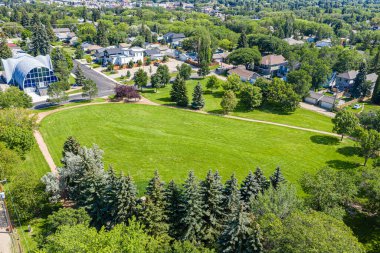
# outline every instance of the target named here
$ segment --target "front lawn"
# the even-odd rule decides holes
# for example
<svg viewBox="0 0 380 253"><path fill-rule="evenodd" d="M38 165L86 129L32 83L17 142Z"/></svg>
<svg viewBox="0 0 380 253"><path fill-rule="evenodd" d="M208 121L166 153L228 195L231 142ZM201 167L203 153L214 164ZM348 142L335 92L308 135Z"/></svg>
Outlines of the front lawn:
<svg viewBox="0 0 380 253"><path fill-rule="evenodd" d="M307 128L331 132L333 127L333 125L330 118L321 114L310 111L305 109L299 108L293 113L285 113L264 107L256 109L253 111L244 111L241 107L237 107L235 111L231 114L236 116L255 119L259 120L263 120L292 125ZM207 78L199 80L187 80L187 91L190 102L192 98L192 93L195 86L199 82L203 85L204 96L206 104L204 110L213 113L223 113L220 104L223 93L223 88L211 92L206 89ZM154 89L144 89L142 95L150 100L160 104L169 105L174 105L176 104L170 101L170 95L171 85L167 85L166 87L159 89L156 94Z"/></svg>
<svg viewBox="0 0 380 253"><path fill-rule="evenodd" d="M186 177L189 170L194 170L196 175L203 178L209 169L218 169L224 181L234 172L240 181L252 170L260 166L268 177L279 165L287 179L293 183L298 184L298 180L305 171L314 172L325 166L348 170L358 167L363 159L357 156L357 148L353 147L355 142L345 139L341 144L337 138L304 131L264 124L248 122L164 107L133 104L104 104L65 110L48 116L41 122L41 132L56 164L60 163L61 153L63 144L67 137L73 135L84 145L89 146L95 143L105 151L104 156L106 168L112 164L116 170L132 174L141 191L157 168L166 182L172 179L182 182Z"/></svg>

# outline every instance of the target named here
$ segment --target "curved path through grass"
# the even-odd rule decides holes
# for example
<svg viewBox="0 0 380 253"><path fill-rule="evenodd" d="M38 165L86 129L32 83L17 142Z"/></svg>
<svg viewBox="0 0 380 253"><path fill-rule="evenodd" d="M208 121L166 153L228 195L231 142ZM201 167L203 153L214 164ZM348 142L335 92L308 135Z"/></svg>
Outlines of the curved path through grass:
<svg viewBox="0 0 380 253"><path fill-rule="evenodd" d="M266 175L271 174L277 165L281 167L286 177L295 184L305 171L314 172L324 166L329 166L341 169L356 168L361 160L358 156L351 140L345 139L341 144L335 134L311 129L306 129L272 122L260 121L232 116L224 117L199 113L188 110L180 110L164 106L153 106L133 104L113 103L101 103L80 108L74 107L59 109L39 117L44 119L41 123L41 132L53 161L59 165L63 143L68 136L73 135L84 145L89 146L95 143L106 152L104 156L106 166L112 165L118 170L131 173L141 190L153 174L154 169L158 169L166 181L173 179L181 181L186 177L189 170L194 170L197 176L204 177L208 169L218 169L225 180L234 172L240 180L250 171L259 166L263 169Z"/></svg>

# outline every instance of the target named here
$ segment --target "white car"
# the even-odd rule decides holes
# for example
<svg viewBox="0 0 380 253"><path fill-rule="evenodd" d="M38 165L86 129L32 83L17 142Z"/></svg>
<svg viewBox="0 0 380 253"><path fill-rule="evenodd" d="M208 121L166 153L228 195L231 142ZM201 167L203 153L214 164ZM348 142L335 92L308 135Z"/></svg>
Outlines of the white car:
<svg viewBox="0 0 380 253"><path fill-rule="evenodd" d="M353 109L358 109L362 107L360 104L355 104L353 107Z"/></svg>

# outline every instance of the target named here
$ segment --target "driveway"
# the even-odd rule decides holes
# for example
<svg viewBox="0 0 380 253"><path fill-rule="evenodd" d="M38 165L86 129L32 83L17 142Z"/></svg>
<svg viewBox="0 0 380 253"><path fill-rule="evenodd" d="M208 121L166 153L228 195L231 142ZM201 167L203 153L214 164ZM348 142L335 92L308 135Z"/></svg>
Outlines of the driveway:
<svg viewBox="0 0 380 253"><path fill-rule="evenodd" d="M12 253L12 241L10 233L6 231L6 228L9 226L7 221L5 207L4 209L4 204L2 200L0 200L0 253Z"/></svg>
<svg viewBox="0 0 380 253"><path fill-rule="evenodd" d="M301 108L309 110L322 114L331 118L333 118L335 117L335 113L332 112L320 107L306 103L302 102L300 102L300 104Z"/></svg>

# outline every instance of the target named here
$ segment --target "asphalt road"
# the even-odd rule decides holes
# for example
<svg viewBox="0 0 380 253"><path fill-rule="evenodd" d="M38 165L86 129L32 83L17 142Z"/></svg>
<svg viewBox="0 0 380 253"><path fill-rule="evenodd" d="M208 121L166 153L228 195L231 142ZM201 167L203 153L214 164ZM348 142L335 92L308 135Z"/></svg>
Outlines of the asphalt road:
<svg viewBox="0 0 380 253"><path fill-rule="evenodd" d="M95 71L89 68L88 66L81 64L74 60L74 66L73 70L74 72L76 68L79 64L80 65L84 74L87 78L92 80L97 84L98 90L98 96L96 97L101 97L108 96L114 94L114 88L116 84L116 83L107 78ZM34 104L33 108L36 109L52 106L52 104L47 102L38 102ZM63 102L66 103L72 102L74 101L83 100L81 93L76 95L73 95L69 97L69 101Z"/></svg>

